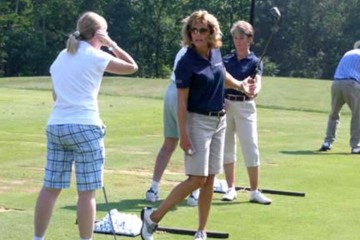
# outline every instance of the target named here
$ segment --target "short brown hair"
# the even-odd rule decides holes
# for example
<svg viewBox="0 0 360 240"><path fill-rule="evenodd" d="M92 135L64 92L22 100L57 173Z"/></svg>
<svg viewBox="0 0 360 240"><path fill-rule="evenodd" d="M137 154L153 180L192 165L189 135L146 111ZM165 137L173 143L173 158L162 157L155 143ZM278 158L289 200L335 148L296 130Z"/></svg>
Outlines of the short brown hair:
<svg viewBox="0 0 360 240"><path fill-rule="evenodd" d="M236 34L244 34L248 36L251 40L251 44L252 43L254 36L254 31L253 26L249 23L245 21L241 20L236 22L232 25L230 32L233 37Z"/></svg>

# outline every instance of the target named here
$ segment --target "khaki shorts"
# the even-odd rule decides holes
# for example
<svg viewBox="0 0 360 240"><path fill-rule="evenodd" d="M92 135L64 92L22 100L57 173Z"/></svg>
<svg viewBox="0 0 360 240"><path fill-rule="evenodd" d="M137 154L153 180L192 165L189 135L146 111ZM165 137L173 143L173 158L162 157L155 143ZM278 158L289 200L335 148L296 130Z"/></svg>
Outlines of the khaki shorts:
<svg viewBox="0 0 360 240"><path fill-rule="evenodd" d="M165 92L164 98L163 115L163 125L164 137L169 138L179 138L179 134L177 118L177 90L176 85L174 82L170 82Z"/></svg>
<svg viewBox="0 0 360 240"><path fill-rule="evenodd" d="M257 119L256 106L254 101L246 101L242 102L238 101L231 101L226 99L227 112L226 119L227 125L225 137L224 164L228 164L233 163L237 161L236 146L236 135L239 139L245 166L248 167L252 167L259 166L260 164L258 145Z"/></svg>
<svg viewBox="0 0 360 240"><path fill-rule="evenodd" d="M185 171L186 175L203 176L207 176L221 173L223 168L223 156L226 124L226 120L225 116L221 117L207 116L195 113L188 112L187 117L187 125L189 136L192 142L195 152L192 156L185 155Z"/></svg>

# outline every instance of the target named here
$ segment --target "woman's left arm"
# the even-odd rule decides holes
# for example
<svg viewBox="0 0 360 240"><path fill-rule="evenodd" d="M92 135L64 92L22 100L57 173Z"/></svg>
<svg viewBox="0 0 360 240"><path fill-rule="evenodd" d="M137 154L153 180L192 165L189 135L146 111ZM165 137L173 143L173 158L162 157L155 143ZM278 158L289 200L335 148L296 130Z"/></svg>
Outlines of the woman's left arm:
<svg viewBox="0 0 360 240"><path fill-rule="evenodd" d="M244 84L240 81L237 80L230 74L225 70L224 69L225 75L225 83L224 81L225 88L232 88L238 91L243 91L244 89Z"/></svg>
<svg viewBox="0 0 360 240"><path fill-rule="evenodd" d="M246 81L240 81L236 80L233 76L224 69L225 75L225 83L224 81L225 88L231 88L236 90L242 92L247 95L250 93L250 88L252 87L253 83L249 83Z"/></svg>

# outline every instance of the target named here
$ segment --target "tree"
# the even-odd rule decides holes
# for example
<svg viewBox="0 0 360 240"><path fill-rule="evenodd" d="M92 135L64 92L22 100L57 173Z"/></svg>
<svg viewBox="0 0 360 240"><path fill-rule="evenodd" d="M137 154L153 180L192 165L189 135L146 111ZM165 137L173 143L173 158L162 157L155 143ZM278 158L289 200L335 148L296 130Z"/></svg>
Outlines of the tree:
<svg viewBox="0 0 360 240"><path fill-rule="evenodd" d="M223 46L221 50L225 54L234 49L229 31L233 23L239 19L250 21L250 8L252 0L222 0L109 0L0 0L0 29L2 33L0 37L0 76L39 75L48 75L49 66L60 50L64 48L69 34L75 31L77 19L81 13L91 10L103 15L108 20L110 36L121 46L134 56L140 67L137 76L146 77L169 77L175 54L180 48L182 19L198 9L204 9L217 17L223 34ZM262 53L271 30L272 24L270 18L269 9L274 6L278 7L282 13L282 17L279 23L279 31L275 34L266 54L265 70L270 70L269 74L276 74L284 76L331 79L336 66L343 53L350 49L360 34L360 29L355 27L360 20L360 5L358 0L339 1L335 0L320 0L316 1L308 0L256 0L254 24L255 32L255 44L252 49L258 55Z"/></svg>

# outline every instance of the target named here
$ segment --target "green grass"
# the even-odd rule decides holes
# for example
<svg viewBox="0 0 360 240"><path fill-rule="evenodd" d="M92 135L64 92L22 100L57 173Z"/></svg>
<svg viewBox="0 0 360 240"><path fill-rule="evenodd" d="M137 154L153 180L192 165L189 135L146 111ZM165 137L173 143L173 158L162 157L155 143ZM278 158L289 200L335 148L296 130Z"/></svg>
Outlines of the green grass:
<svg viewBox="0 0 360 240"><path fill-rule="evenodd" d="M240 192L237 201L230 203L221 202L222 194L215 194L208 226L208 230L217 230L230 233L230 239L285 240L330 240L359 239L360 191L356 188L360 185L359 170L359 156L349 154L349 128L350 116L349 111L345 106L337 140L332 151L328 153L316 153L323 140L330 103L330 81L304 79L276 78L264 77L262 93L257 97L258 111L259 139L261 156L261 187L269 189L305 192L307 197L289 197L277 195L267 195L273 199L273 205L265 206L247 203L247 193ZM32 239L33 231L33 209L38 192L41 187L45 160L45 125L51 110L52 103L49 77L36 77L32 78L0 78L0 239L5 240ZM155 157L162 142L162 96L168 81L161 79L141 79L109 77L104 79L100 97L100 106L102 118L107 126L107 134L105 140L107 155L105 174L105 184L111 207L123 212L139 214L141 208L148 205L144 200L144 193L150 183ZM59 198L47 235L47 239L78 239L77 228L75 222L76 189L74 182L70 189L63 191ZM185 201L168 214L161 223L164 226L180 227L193 229L197 227L197 209L186 206ZM180 181L184 179L182 153L178 148L163 178L161 189L162 199ZM241 160L237 167L237 185L247 186L247 177ZM102 191L97 192L98 219L107 214ZM192 237L157 233L154 238L159 240L174 239L192 239ZM96 235L94 239L111 239L112 236Z"/></svg>

